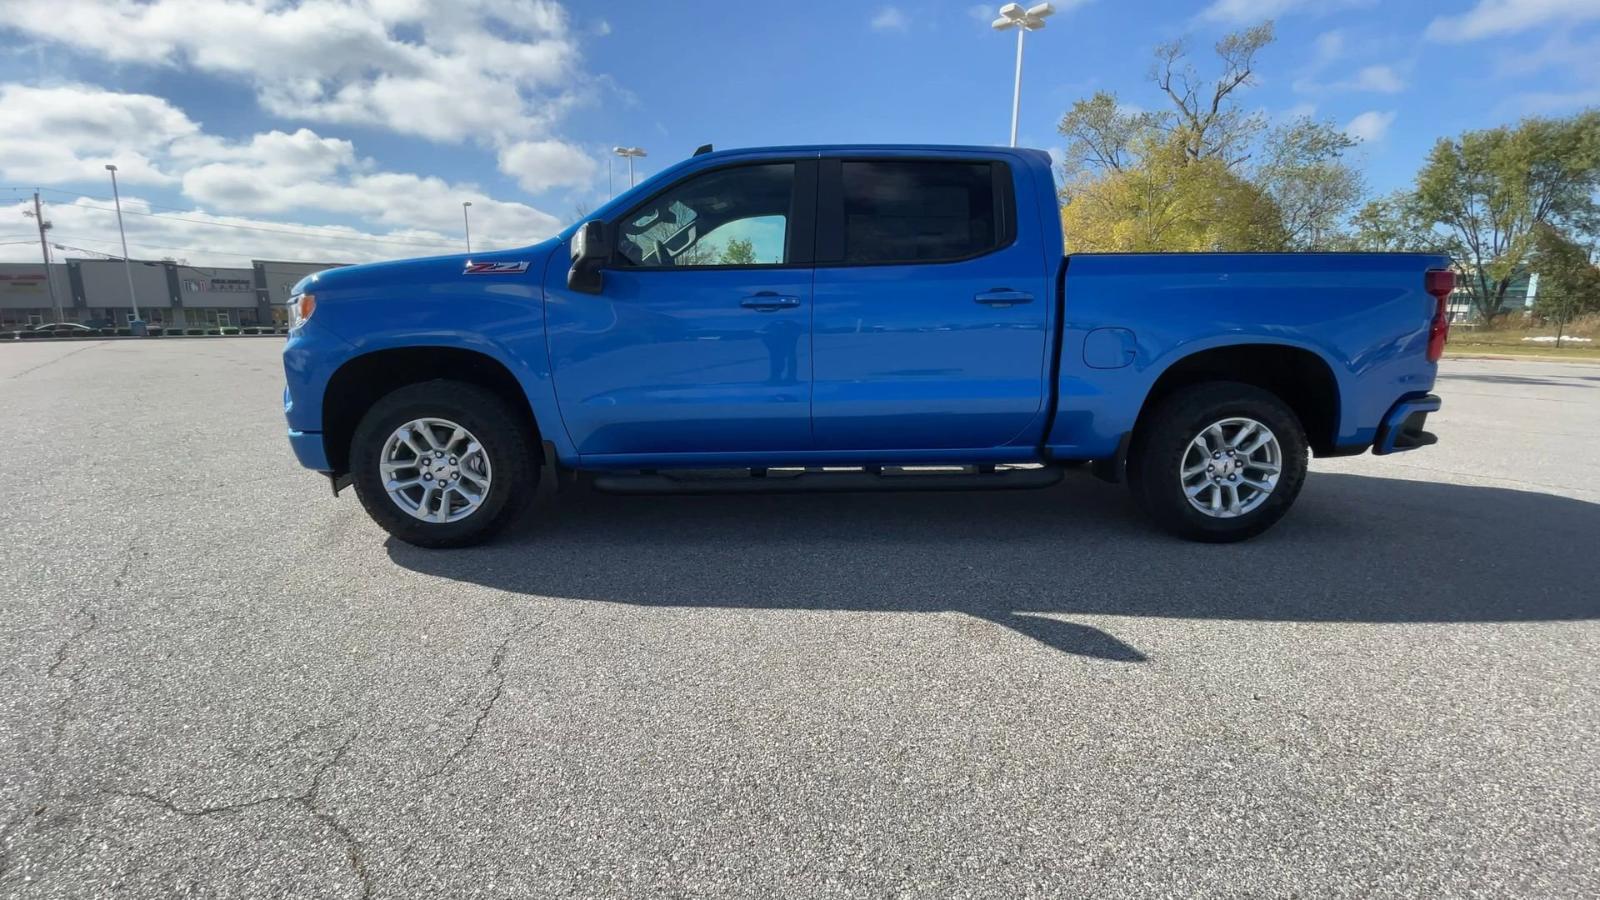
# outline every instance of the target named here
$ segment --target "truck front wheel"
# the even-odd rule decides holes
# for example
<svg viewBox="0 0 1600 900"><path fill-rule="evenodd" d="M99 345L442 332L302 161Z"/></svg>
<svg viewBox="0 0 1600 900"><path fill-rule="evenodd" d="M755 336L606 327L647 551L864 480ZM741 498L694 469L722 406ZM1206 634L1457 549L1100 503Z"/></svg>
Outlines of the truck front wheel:
<svg viewBox="0 0 1600 900"><path fill-rule="evenodd" d="M518 426L519 418L494 394L470 383L440 380L402 387L376 401L354 430L349 456L353 483L363 507L378 524L398 539L422 547L458 547L480 542L496 533L531 494L537 473L528 438Z"/></svg>
<svg viewBox="0 0 1600 900"><path fill-rule="evenodd" d="M1308 446L1304 430L1295 413L1275 395L1254 386L1228 382L1211 382L1183 388L1163 399L1142 421L1129 453L1127 473L1136 501L1161 528L1186 539L1205 542L1241 541L1265 531L1286 513L1302 487L1307 469Z"/></svg>

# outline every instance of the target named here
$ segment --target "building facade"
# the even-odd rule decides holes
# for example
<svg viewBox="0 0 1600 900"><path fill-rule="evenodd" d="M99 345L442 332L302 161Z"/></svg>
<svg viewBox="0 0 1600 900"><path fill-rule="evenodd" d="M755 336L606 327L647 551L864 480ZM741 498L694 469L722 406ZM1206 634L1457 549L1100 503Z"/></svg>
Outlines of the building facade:
<svg viewBox="0 0 1600 900"><path fill-rule="evenodd" d="M135 304L143 321L164 326L209 327L270 325L286 323L286 304L291 286L307 275L344 264L254 260L250 268L198 267L172 261L134 261L130 268L121 260L71 258L46 268L43 264L0 263L0 331L59 321L76 322L93 326L124 326L134 318Z"/></svg>

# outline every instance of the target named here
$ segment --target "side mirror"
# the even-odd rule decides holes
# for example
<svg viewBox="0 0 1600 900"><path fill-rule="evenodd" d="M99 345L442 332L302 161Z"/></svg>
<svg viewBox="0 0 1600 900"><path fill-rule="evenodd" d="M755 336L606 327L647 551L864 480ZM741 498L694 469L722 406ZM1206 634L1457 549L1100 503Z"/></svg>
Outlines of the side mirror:
<svg viewBox="0 0 1600 900"><path fill-rule="evenodd" d="M567 281L569 289L585 293L600 294L602 286L602 271L611 254L610 237L604 221L592 220L581 224L570 241L571 266Z"/></svg>

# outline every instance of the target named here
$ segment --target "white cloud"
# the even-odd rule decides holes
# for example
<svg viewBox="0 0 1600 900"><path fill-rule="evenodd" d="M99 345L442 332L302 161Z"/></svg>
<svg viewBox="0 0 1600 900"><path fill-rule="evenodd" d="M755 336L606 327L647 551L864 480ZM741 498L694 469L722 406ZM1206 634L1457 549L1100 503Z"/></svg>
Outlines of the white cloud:
<svg viewBox="0 0 1600 900"><path fill-rule="evenodd" d="M1330 82L1320 82L1311 78L1297 78L1293 84L1293 90L1302 93L1348 92L1401 93L1407 86L1405 79L1390 65L1370 65L1361 68L1350 77Z"/></svg>
<svg viewBox="0 0 1600 900"><path fill-rule="evenodd" d="M596 161L574 145L554 140L520 142L505 148L499 154L499 170L514 178L528 192L537 193L553 187L584 187L592 182L598 169Z"/></svg>
<svg viewBox="0 0 1600 900"><path fill-rule="evenodd" d="M125 194L122 198L130 254L139 259L175 258L193 265L247 267L250 259L281 259L330 262L359 262L464 251L458 218L454 230L398 229L386 231L216 215L198 211L177 213L153 208L142 198ZM115 216L108 202L80 198L73 202L49 202L47 193L46 217L52 222L51 240L64 248L52 251L57 262L69 257L94 258L96 254L120 256L120 245ZM0 262L38 262L40 250L34 245L0 246ZM475 219L474 246L514 246L525 241L481 240ZM32 205L30 201L0 208L0 215L15 217Z"/></svg>
<svg viewBox="0 0 1600 900"><path fill-rule="evenodd" d="M1352 80L1341 84L1353 90L1368 91L1384 93L1397 93L1405 89L1405 82L1392 67L1385 65L1373 65L1362 68Z"/></svg>
<svg viewBox="0 0 1600 900"><path fill-rule="evenodd" d="M563 9L551 0L299 0L293 3L276 0L6 0L6 25L29 36L57 42L110 62L185 67L251 84L263 109L281 116L305 120L374 126L439 140L524 138L535 135L569 104L578 51Z"/></svg>
<svg viewBox="0 0 1600 900"><path fill-rule="evenodd" d="M356 219L369 228L325 227L317 232L342 240L343 256L351 259L416 255L432 248L369 245L345 238L362 235L417 234L446 244L460 226L461 201L471 201L475 235L489 245L512 246L534 242L560 229L558 219L529 205L491 198L474 184L452 183L437 177L382 170L349 141L321 136L309 129L264 132L238 142L209 134L177 108L155 96L118 93L84 85L45 89L0 85L0 175L4 180L40 183L86 181L105 183L104 162L115 159L123 183L174 185L194 204L238 216L323 214ZM318 241L206 226L130 215L130 237L135 253L160 256L170 248L203 248L190 255L225 254L229 246L246 247L256 257L288 254L285 246L302 247L291 258L330 258ZM510 145L506 159L514 162L518 179L531 188L587 184L596 166L576 148L554 140ZM59 233L86 241L114 233L94 209L56 217ZM199 210L184 216L228 220ZM352 255L364 246L366 256Z"/></svg>
<svg viewBox="0 0 1600 900"><path fill-rule="evenodd" d="M1316 115L1317 109L1316 104L1308 102L1302 102L1295 105L1284 111L1282 118L1291 121L1296 121L1300 119L1312 118Z"/></svg>
<svg viewBox="0 0 1600 900"><path fill-rule="evenodd" d="M1428 27L1425 35L1434 40L1450 42L1470 41L1488 37L1522 32L1535 27L1556 23L1573 23L1600 18L1600 3L1595 0L1480 0L1475 7L1460 15L1435 17Z"/></svg>
<svg viewBox="0 0 1600 900"><path fill-rule="evenodd" d="M1236 25L1253 24L1279 17L1287 13L1303 10L1318 13L1324 13L1345 8L1371 5L1375 0L1216 0L1200 13L1200 19Z"/></svg>
<svg viewBox="0 0 1600 900"><path fill-rule="evenodd" d="M1393 111L1373 111L1361 112L1347 123L1344 130L1346 134L1363 142L1370 143L1382 140L1398 115Z"/></svg>
<svg viewBox="0 0 1600 900"><path fill-rule="evenodd" d="M1319 35L1313 42L1314 54L1314 64L1322 65L1340 58L1345 52L1346 39L1343 30L1335 29Z"/></svg>
<svg viewBox="0 0 1600 900"><path fill-rule="evenodd" d="M880 9L870 22L871 28L881 31L905 31L909 26L909 19L903 11L896 7L888 6Z"/></svg>
<svg viewBox="0 0 1600 900"><path fill-rule="evenodd" d="M200 127L162 98L150 95L111 93L92 86L74 85L45 88L0 84L0 176L9 181L47 184L105 177L104 164L115 161L119 167L119 179L128 184L169 184L178 180L152 159L169 143L198 133Z"/></svg>

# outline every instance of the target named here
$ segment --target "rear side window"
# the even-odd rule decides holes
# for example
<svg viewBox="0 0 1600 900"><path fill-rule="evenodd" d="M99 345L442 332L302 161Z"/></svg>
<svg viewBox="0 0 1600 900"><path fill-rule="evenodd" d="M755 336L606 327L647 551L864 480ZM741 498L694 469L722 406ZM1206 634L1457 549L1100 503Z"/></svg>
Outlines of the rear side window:
<svg viewBox="0 0 1600 900"><path fill-rule="evenodd" d="M846 264L882 264L950 261L976 256L999 247L1006 231L1004 192L997 187L1006 168L983 161L844 161L841 168L844 215L843 254Z"/></svg>

